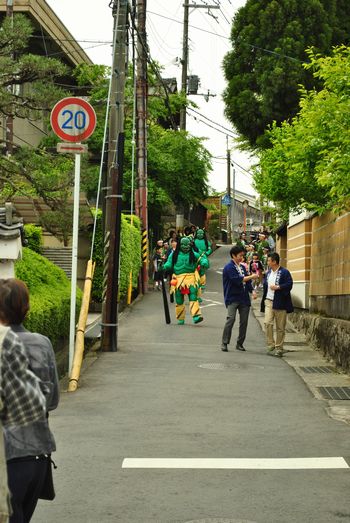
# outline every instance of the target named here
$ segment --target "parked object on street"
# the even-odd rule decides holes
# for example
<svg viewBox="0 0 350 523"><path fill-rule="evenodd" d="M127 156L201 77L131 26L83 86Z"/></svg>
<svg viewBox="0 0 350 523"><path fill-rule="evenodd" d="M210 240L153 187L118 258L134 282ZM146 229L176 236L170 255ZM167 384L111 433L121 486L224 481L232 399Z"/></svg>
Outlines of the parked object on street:
<svg viewBox="0 0 350 523"><path fill-rule="evenodd" d="M15 424L4 427L5 452L7 461L8 483L11 494L11 499L13 514L10 519L10 523L29 522L34 511L39 498L50 499L50 495L47 491L47 481L50 477L51 471L51 453L56 450L55 440L48 426L48 413L43 419L35 421L25 426ZM29 310L29 293L25 284L18 279L0 280L0 321L9 326L23 344L30 368L35 375L41 380L42 391L46 400L46 413L56 408L59 400L59 385L54 352L50 340L41 334L28 332L22 324ZM51 500L55 494L51 492Z"/></svg>

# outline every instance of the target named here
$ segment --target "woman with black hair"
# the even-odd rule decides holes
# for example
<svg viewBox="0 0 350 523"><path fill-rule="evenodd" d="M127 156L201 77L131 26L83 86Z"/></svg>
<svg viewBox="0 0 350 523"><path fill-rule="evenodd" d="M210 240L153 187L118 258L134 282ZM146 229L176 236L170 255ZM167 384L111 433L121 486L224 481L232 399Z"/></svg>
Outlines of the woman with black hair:
<svg viewBox="0 0 350 523"><path fill-rule="evenodd" d="M48 426L48 413L47 417L24 426L15 424L4 427L5 452L7 461L8 483L13 511L8 523L26 523L30 521L39 498L52 499L47 497L47 479L51 469L51 452L56 450L55 440ZM46 400L46 409L47 413L57 407L59 399L59 384L54 351L48 338L38 333L32 333L25 329L22 324L29 310L29 293L27 287L22 281L13 278L0 280L0 323L10 327L23 344L29 363L29 368L41 381L41 388ZM49 494L54 496L53 492Z"/></svg>

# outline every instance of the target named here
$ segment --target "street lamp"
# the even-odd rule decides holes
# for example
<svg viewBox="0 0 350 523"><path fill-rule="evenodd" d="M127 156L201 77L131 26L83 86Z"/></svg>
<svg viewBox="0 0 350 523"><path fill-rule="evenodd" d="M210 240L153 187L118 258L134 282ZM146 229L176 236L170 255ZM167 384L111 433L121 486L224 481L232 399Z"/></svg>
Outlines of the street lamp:
<svg viewBox="0 0 350 523"><path fill-rule="evenodd" d="M246 211L249 205L249 202L246 200L245 199L242 203L243 207L243 228L245 234L246 232Z"/></svg>

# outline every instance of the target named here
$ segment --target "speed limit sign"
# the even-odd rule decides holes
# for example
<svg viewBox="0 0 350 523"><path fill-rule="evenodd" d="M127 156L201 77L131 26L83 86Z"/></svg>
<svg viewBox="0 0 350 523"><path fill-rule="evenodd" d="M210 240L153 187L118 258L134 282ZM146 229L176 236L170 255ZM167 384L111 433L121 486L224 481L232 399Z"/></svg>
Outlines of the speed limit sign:
<svg viewBox="0 0 350 523"><path fill-rule="evenodd" d="M51 126L56 135L66 142L73 142L78 143L90 137L94 131L96 124L96 115L94 109L88 102L81 98L75 97L68 97L59 101L54 107L51 113Z"/></svg>

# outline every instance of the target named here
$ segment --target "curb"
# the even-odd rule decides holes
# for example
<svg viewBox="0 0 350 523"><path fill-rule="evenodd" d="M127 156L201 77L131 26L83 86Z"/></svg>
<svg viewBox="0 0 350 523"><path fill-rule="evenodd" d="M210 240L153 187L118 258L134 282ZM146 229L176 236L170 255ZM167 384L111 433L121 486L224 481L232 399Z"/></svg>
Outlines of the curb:
<svg viewBox="0 0 350 523"><path fill-rule="evenodd" d="M287 319L285 346L286 354L282 357L283 361L289 365L303 381L315 399L322 401L326 404L325 410L330 418L350 424L350 401L325 399L321 393L320 388L325 387L350 387L350 376L337 368L335 364L332 360L328 359L310 345L305 335L297 331L291 322ZM260 312L260 300L252 301L252 311L264 334L264 314ZM314 372L312 371L321 368L326 368L331 369L325 373ZM304 368L309 368L312 372L305 372Z"/></svg>

